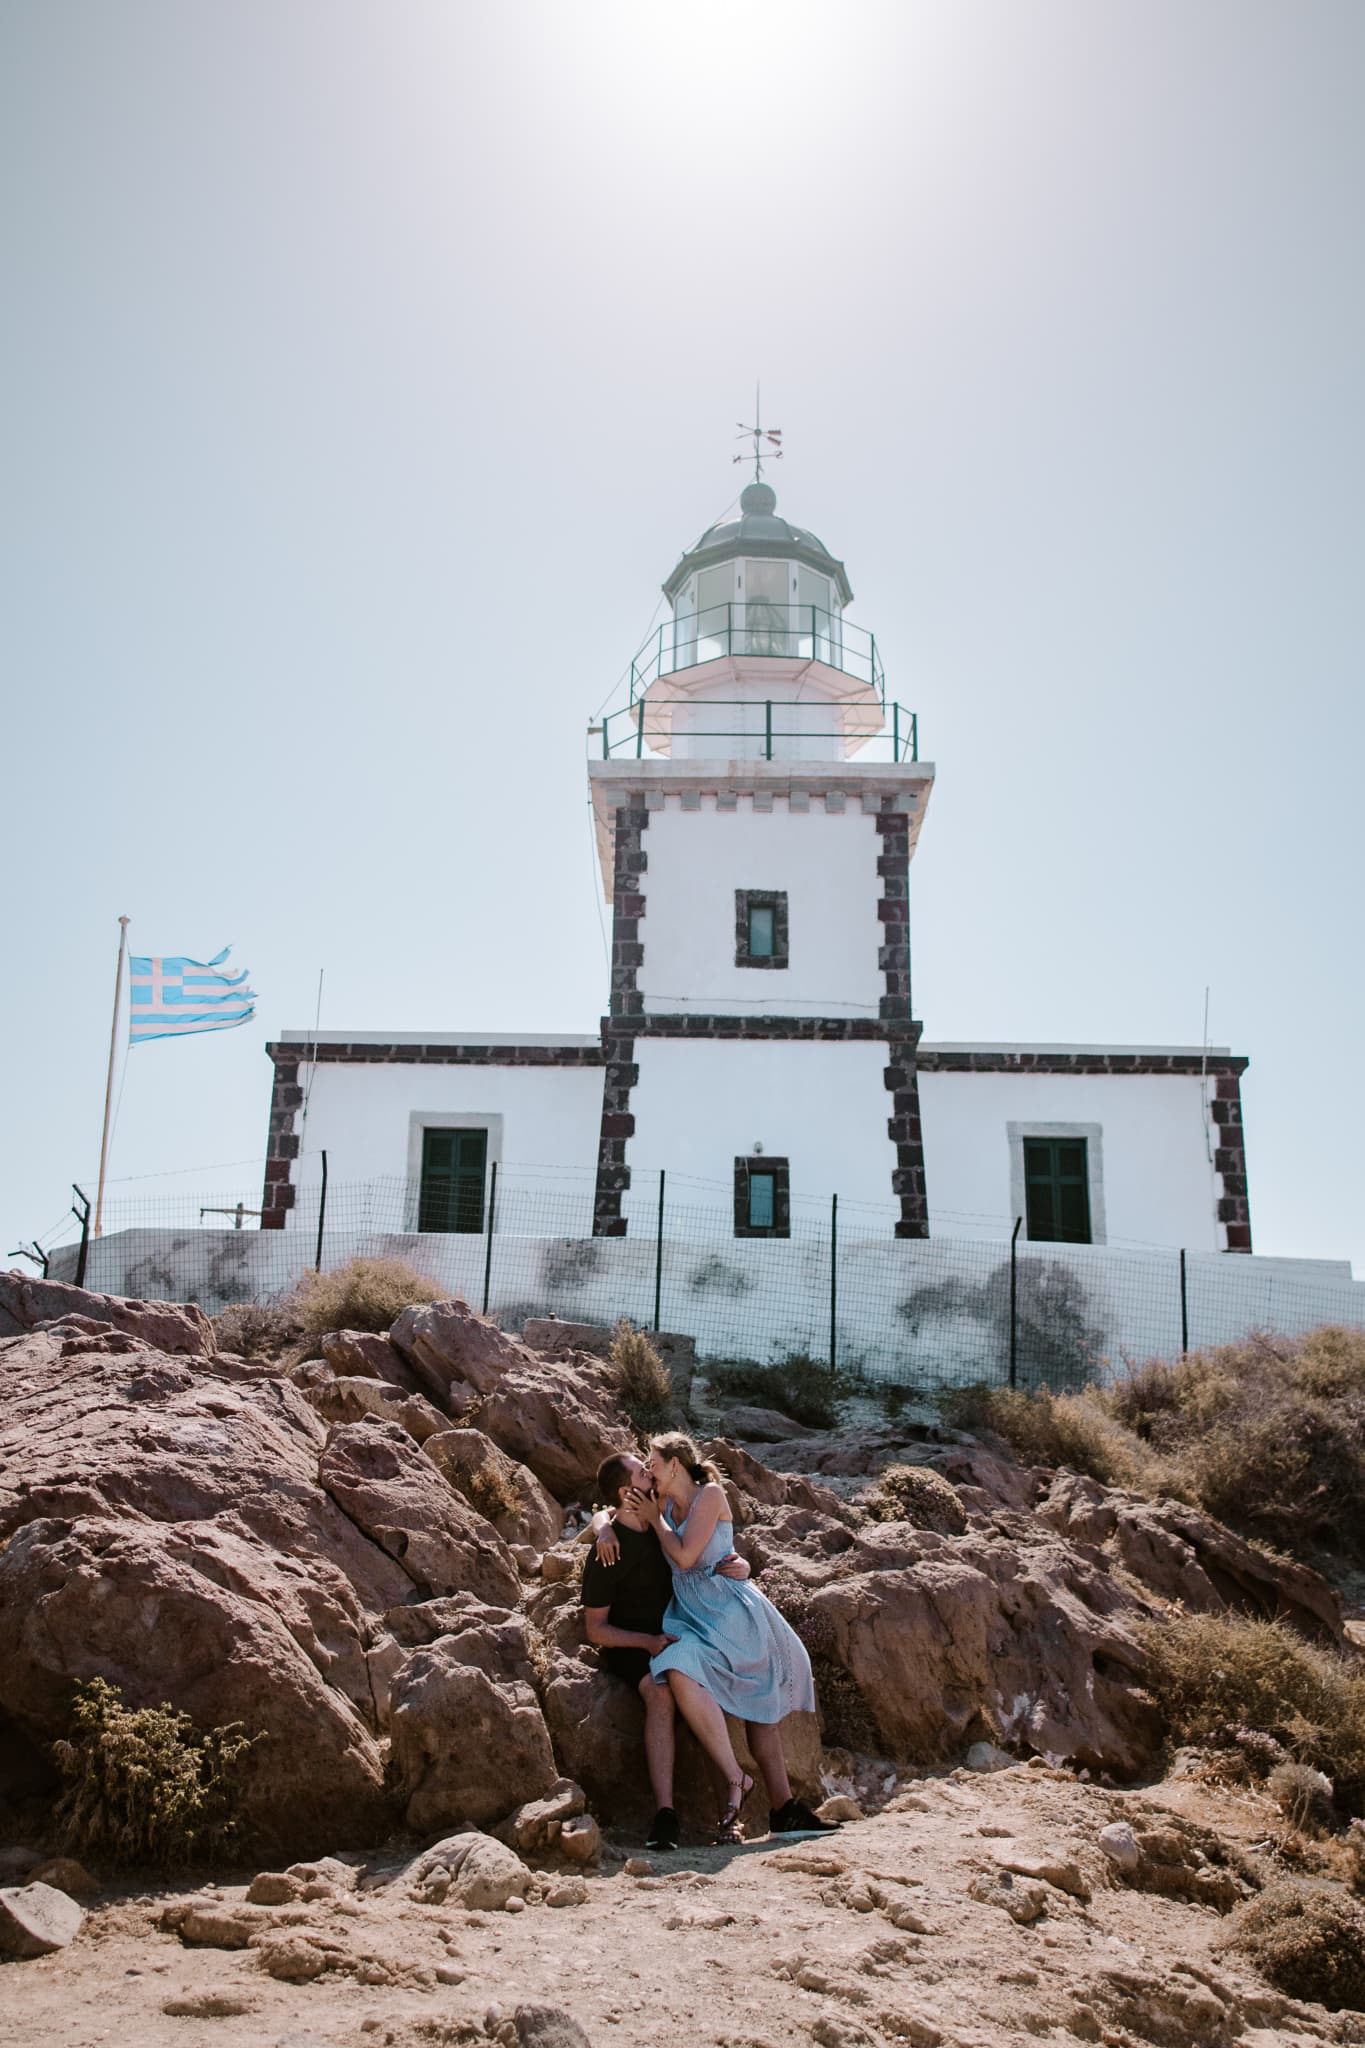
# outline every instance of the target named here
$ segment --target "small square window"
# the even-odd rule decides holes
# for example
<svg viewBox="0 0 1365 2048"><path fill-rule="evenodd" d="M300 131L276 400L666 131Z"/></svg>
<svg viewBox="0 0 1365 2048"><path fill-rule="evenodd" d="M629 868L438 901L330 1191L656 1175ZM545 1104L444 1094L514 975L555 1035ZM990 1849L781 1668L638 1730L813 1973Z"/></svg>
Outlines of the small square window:
<svg viewBox="0 0 1365 2048"><path fill-rule="evenodd" d="M738 1237L790 1237L790 1188L788 1159L755 1154L750 1157L736 1157L734 1165L734 1234Z"/></svg>
<svg viewBox="0 0 1365 2048"><path fill-rule="evenodd" d="M789 966L788 897L785 891L735 890L735 965L762 969L785 969Z"/></svg>

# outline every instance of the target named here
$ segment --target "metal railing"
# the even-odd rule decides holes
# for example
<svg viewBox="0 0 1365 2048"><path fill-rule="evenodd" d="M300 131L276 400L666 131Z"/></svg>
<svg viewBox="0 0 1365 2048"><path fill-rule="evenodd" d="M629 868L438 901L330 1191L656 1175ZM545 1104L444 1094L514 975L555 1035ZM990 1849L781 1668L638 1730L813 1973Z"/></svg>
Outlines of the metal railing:
<svg viewBox="0 0 1365 2048"><path fill-rule="evenodd" d="M659 678L731 656L817 661L869 686L884 699L884 672L873 634L847 621L842 614L811 605L781 604L758 599L716 606L664 622L632 662L629 699L632 704Z"/></svg>
<svg viewBox="0 0 1365 2048"><path fill-rule="evenodd" d="M918 716L893 700L881 706L885 721L881 734L867 729L865 706L842 707L819 700L722 700L681 696L637 701L608 715L588 729L591 737L600 733L602 759L624 754L641 758L649 745L668 734L670 748L680 740L707 739L747 741L739 758L802 758L784 751L785 741L834 740L842 745L849 737L888 741L893 762L918 761ZM696 715L727 712L748 714L740 723L702 724L693 722ZM656 715L663 705L689 712L687 718L665 723ZM811 715L828 712L828 721L819 727L806 722Z"/></svg>

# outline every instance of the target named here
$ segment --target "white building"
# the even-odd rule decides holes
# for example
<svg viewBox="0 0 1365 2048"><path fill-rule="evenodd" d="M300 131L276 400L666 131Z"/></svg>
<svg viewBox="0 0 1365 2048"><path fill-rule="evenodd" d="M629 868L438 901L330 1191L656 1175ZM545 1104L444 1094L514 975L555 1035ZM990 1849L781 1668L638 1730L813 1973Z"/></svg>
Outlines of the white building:
<svg viewBox="0 0 1365 2048"><path fill-rule="evenodd" d="M722 1196L735 1239L786 1238L805 1204L857 1204L864 1228L901 1239L1007 1237L1017 1217L1028 1239L1074 1244L1130 1243L1249 1254L1251 1238L1239 1081L1248 1061L1221 1048L926 1044L912 1009L908 873L934 784L913 717L888 698L875 639L847 615L853 597L844 568L814 535L779 518L772 488L758 480L743 491L740 519L710 528L663 585L673 614L633 667L629 706L593 730L589 773L604 888L613 913L612 986L599 1036L574 1038L287 1031L268 1050L275 1067L262 1228L287 1229L325 1151L333 1183L401 1182L406 1232L466 1235L483 1232L493 1171L562 1204L554 1229L569 1237L639 1236L653 1214L659 1173ZM307 1153L298 1124L308 1094Z"/></svg>

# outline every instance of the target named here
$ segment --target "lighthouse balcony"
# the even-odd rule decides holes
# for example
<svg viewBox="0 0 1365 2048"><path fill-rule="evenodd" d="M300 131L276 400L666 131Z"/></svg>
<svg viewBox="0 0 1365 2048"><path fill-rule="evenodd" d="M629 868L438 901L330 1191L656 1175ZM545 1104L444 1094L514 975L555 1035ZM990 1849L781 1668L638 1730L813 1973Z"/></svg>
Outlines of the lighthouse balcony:
<svg viewBox="0 0 1365 2048"><path fill-rule="evenodd" d="M865 691L884 699L885 679L874 635L848 621L842 612L815 605L751 599L747 602L728 602L676 616L662 624L631 664L631 703L666 678L687 675L690 686L697 670L713 669L721 662L781 661L810 665L829 674L825 693L833 697Z"/></svg>
<svg viewBox="0 0 1365 2048"><path fill-rule="evenodd" d="M833 700L801 689L799 680L768 676L769 689L785 689L782 695L697 695L658 687L589 728L590 750L604 759L643 758L815 761L851 756L874 743L868 758L901 763L919 761L917 715L896 702L873 699Z"/></svg>

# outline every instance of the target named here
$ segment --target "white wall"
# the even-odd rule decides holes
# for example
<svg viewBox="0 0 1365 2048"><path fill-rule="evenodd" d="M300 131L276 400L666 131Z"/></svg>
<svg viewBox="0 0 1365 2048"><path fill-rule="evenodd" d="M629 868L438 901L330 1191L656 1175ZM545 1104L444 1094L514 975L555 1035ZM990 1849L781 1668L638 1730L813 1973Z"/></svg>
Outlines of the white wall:
<svg viewBox="0 0 1365 2048"><path fill-rule="evenodd" d="M876 1016L885 985L877 960L883 934L876 907L883 889L876 870L880 843L872 818L853 800L842 813L826 812L822 798L812 796L808 813L790 812L785 797L774 797L772 812L755 812L751 798L741 797L735 811L718 811L715 796L702 795L700 810L684 812L678 796L669 796L663 809L652 812L641 842L648 858L644 881L645 915L639 928L645 952L638 980L647 1013L685 1010L723 1014ZM783 970L735 966L735 890L785 890L789 897L790 968Z"/></svg>
<svg viewBox="0 0 1365 2048"><path fill-rule="evenodd" d="M1225 1237L1215 1217L1218 1187L1207 1150L1203 1106L1214 1087L1195 1076L948 1073L920 1072L919 1084L931 1229L935 1235L1001 1237L1013 1223L1007 1126L1012 1122L1098 1124L1101 1128L1105 1242L1222 1251Z"/></svg>
<svg viewBox="0 0 1365 2048"><path fill-rule="evenodd" d="M957 1238L899 1242L844 1229L842 1203L838 1269L837 1345L840 1360L877 1378L922 1387L1007 1378L1009 1244ZM660 1304L662 1327L694 1335L701 1357L780 1358L796 1350L829 1355L830 1243L812 1230L795 1240L733 1240L726 1216L716 1213L710 1232L684 1227L701 1221L678 1213L664 1235ZM1090 1247L1028 1247L1019 1257L1020 1373L1024 1384L1105 1377L1124 1357L1175 1356L1181 1347L1179 1265L1175 1253ZM282 1296L313 1262L315 1242L308 1232L189 1230L129 1229L92 1241L85 1284L99 1292L176 1300L197 1299L211 1312L233 1301ZM627 1238L571 1240L497 1233L492 1241L489 1306L509 1323L544 1311L606 1325L622 1314L644 1324L652 1322L657 1250L651 1218L642 1217ZM1329 1321L1365 1329L1365 1288L1343 1264L1194 1253L1188 1261L1188 1313L1192 1348L1235 1340L1257 1328L1293 1334ZM326 1232L321 1260L325 1269L356 1255L402 1257L480 1307L488 1241L474 1236L407 1235L364 1229ZM54 1255L53 1278L74 1278L76 1246Z"/></svg>
<svg viewBox="0 0 1365 2048"><path fill-rule="evenodd" d="M600 1127L603 1077L600 1067L523 1067L403 1062L348 1065L319 1062L309 1097L303 1157L295 1163L294 1185L307 1189L320 1179L319 1151L328 1150L329 1190L379 1180L410 1180L413 1115L444 1121L466 1117L475 1125L492 1120L488 1159L508 1171L501 1199L510 1200L513 1187L554 1189L561 1185L552 1172L535 1173L534 1169L572 1168L590 1174L596 1163ZM309 1066L300 1064L300 1083L309 1090Z"/></svg>
<svg viewBox="0 0 1365 2048"><path fill-rule="evenodd" d="M844 1203L874 1205L887 1235L900 1206L891 1194L896 1149L886 1133L893 1102L883 1083L888 1049L880 1042L813 1043L639 1038L635 1041L640 1080L630 1102L637 1126L626 1153L635 1177L627 1213L649 1212L659 1167L667 1168L674 1201L685 1203L688 1178L706 1185L705 1201L727 1203L736 1157L750 1154L758 1140L767 1154L789 1158L793 1203L811 1204L823 1224L832 1192Z"/></svg>

